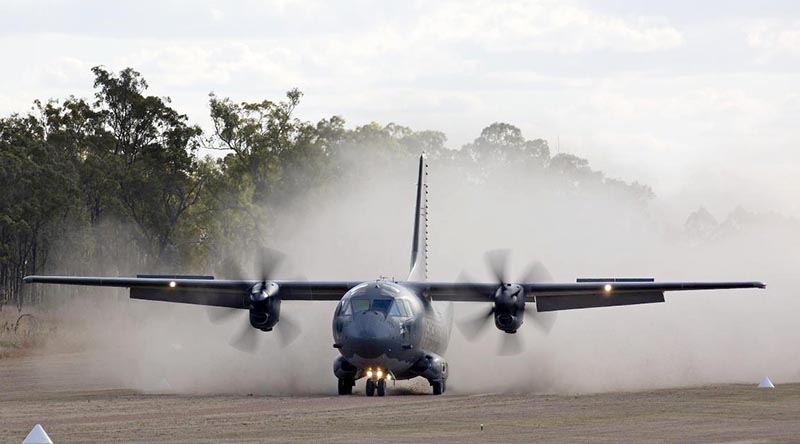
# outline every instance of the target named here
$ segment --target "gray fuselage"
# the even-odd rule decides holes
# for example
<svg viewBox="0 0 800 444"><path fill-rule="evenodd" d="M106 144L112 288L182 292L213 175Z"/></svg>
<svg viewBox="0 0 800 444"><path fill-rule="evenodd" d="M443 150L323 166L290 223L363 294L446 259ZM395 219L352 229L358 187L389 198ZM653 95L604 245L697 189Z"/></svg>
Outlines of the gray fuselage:
<svg viewBox="0 0 800 444"><path fill-rule="evenodd" d="M344 359L359 370L359 376L368 369L380 369L398 379L406 379L418 376L425 376L423 363L432 359L440 360L447 347L452 323L451 310L441 311L434 308L433 304L414 290L392 281L378 280L363 283L353 288L344 295L336 309L333 320L333 336L335 344Z"/></svg>

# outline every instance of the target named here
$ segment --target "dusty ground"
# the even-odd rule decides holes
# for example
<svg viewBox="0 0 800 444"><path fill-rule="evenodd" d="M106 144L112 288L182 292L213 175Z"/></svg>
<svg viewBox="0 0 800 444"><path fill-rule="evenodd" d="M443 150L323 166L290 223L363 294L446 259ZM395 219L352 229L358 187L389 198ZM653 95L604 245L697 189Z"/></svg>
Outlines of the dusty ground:
<svg viewBox="0 0 800 444"><path fill-rule="evenodd" d="M102 381L86 381L78 353L38 354L0 358L0 443L20 442L35 423L41 422L55 443L146 442L172 443L229 442L459 442L800 442L800 384L782 385L773 390L760 390L750 386L733 385L577 396L484 394L431 396L398 391L384 398L348 397L301 397L153 395L106 387Z"/></svg>

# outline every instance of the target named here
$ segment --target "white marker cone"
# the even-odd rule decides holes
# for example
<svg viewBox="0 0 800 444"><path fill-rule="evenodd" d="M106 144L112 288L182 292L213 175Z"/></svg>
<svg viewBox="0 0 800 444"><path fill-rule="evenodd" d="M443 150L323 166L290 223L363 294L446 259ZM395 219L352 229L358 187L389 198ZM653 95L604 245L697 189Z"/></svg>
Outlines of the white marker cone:
<svg viewBox="0 0 800 444"><path fill-rule="evenodd" d="M773 384L768 377L766 377L758 384L758 388L775 388Z"/></svg>
<svg viewBox="0 0 800 444"><path fill-rule="evenodd" d="M169 391L172 389L171 386L165 376L160 381L158 386L158 390L163 391Z"/></svg>
<svg viewBox="0 0 800 444"><path fill-rule="evenodd" d="M36 424L24 440L22 444L53 444L52 440L50 439L48 435L40 424Z"/></svg>

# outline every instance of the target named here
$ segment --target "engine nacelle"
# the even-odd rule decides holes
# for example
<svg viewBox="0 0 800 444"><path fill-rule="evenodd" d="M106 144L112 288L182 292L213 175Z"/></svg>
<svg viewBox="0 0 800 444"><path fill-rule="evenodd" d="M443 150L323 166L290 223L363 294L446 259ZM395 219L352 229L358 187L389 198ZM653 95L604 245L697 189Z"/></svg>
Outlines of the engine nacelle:
<svg viewBox="0 0 800 444"><path fill-rule="evenodd" d="M523 315L525 308L525 299L524 288L517 284L504 284L496 290L494 301L494 319L496 328L507 333L515 333L523 323Z"/></svg>
<svg viewBox="0 0 800 444"><path fill-rule="evenodd" d="M259 283L254 286L251 291L249 305L249 318L252 326L263 331L271 331L279 321L281 300L277 297L278 287L276 283Z"/></svg>

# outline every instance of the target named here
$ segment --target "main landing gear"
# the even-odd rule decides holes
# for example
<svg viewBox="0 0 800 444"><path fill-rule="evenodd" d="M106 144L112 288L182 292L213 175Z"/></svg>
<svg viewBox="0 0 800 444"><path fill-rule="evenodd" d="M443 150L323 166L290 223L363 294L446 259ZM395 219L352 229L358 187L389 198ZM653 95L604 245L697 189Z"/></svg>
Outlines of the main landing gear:
<svg viewBox="0 0 800 444"><path fill-rule="evenodd" d="M439 395L443 394L446 390L446 380L442 379L442 380L435 381L431 381L430 384L432 387L433 395Z"/></svg>
<svg viewBox="0 0 800 444"><path fill-rule="evenodd" d="M353 390L355 383L354 379L350 378L338 378L338 395L351 395Z"/></svg>

